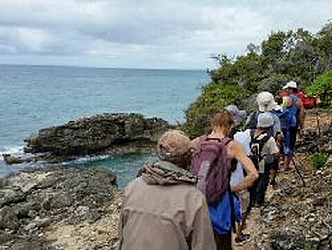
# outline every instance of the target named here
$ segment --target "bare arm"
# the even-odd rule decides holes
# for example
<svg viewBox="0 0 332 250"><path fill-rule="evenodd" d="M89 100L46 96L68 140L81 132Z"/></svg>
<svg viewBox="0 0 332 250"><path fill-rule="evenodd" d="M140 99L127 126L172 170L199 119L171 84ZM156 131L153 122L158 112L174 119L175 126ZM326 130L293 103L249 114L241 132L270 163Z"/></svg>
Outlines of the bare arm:
<svg viewBox="0 0 332 250"><path fill-rule="evenodd" d="M238 162L240 162L247 173L247 176L235 186L231 187L231 191L238 192L244 190L253 185L254 181L258 178L258 173L252 161L247 156L241 146L238 142L233 141L229 143L229 147L228 148L230 155L231 159L235 158Z"/></svg>
<svg viewBox="0 0 332 250"><path fill-rule="evenodd" d="M299 128L299 129L303 129L304 127L304 115L305 117L304 111L304 107L302 102L299 98L297 102L296 101L296 106L298 110L297 117Z"/></svg>

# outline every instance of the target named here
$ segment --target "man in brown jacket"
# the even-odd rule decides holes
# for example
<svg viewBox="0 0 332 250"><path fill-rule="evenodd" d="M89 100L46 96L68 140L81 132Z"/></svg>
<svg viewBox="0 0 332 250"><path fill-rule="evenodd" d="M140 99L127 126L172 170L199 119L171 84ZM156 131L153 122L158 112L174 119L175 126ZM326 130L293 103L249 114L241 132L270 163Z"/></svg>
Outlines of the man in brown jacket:
<svg viewBox="0 0 332 250"><path fill-rule="evenodd" d="M119 225L119 242L118 249L123 250L210 250L215 250L216 248L206 202L203 194L194 186L196 179L186 170L190 167L191 153L193 145L189 138L184 135L181 131L175 130L171 130L162 135L158 143L158 152L160 160L143 166L140 177L128 184L125 190Z"/></svg>

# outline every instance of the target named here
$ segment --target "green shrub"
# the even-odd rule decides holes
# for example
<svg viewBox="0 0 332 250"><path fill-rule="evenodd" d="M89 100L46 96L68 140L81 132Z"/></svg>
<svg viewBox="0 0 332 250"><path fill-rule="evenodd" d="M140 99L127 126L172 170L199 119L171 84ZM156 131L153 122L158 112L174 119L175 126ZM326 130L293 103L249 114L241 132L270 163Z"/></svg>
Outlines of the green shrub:
<svg viewBox="0 0 332 250"><path fill-rule="evenodd" d="M303 249L304 250L316 250L317 248L313 246L309 245L306 244Z"/></svg>
<svg viewBox="0 0 332 250"><path fill-rule="evenodd" d="M312 154L310 158L312 164L314 168L318 169L324 166L328 159L328 155L325 153L319 152L315 152L317 153Z"/></svg>
<svg viewBox="0 0 332 250"><path fill-rule="evenodd" d="M328 106L332 107L332 70L318 76L315 80L307 89L308 94L310 95L314 95L319 96L322 102L327 106Z"/></svg>
<svg viewBox="0 0 332 250"><path fill-rule="evenodd" d="M224 107L230 104L238 105L242 99L246 98L246 91L242 89L236 85L214 83L210 83L203 88L202 95L193 103L189 107L185 112L186 116L186 123L181 127L185 132L192 137L195 137L209 132L210 128L210 122L212 117L220 110Z"/></svg>

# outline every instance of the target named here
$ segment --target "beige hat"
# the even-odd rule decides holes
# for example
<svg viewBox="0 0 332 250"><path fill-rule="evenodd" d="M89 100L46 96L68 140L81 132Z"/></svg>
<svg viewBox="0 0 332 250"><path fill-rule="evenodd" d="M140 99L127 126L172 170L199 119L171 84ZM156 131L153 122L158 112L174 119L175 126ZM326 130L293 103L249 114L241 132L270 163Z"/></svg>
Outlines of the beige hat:
<svg viewBox="0 0 332 250"><path fill-rule="evenodd" d="M182 131L178 130L169 130L162 135L158 142L158 150L160 154L162 150L163 151L165 151L162 153L169 153L172 155L180 155L186 153L191 149L194 148L194 144L192 142Z"/></svg>
<svg viewBox="0 0 332 250"><path fill-rule="evenodd" d="M274 96L269 92L262 92L258 94L256 100L258 105L259 111L264 112L273 110L276 106L277 104L274 99Z"/></svg>

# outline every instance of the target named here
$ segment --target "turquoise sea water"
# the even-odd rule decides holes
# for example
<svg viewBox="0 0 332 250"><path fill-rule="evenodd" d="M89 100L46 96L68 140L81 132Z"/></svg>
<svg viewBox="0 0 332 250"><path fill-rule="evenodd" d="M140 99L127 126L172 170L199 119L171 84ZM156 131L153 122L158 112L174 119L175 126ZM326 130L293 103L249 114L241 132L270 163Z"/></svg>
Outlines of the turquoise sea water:
<svg viewBox="0 0 332 250"><path fill-rule="evenodd" d="M0 65L0 154L7 153L23 153L24 139L40 129L55 125L59 125L83 117L87 117L106 112L133 112L140 113L147 117L161 117L173 124L184 121L184 111L190 103L194 101L200 93L202 86L208 83L209 78L205 71L185 70L163 70L129 69L81 68L53 66L22 66ZM104 166L113 170L117 173L119 186L122 187L135 176L138 168L146 161L153 159L153 155L132 155L124 157L108 158L85 158L69 163L63 163L64 166L73 164L80 167ZM7 166L0 156L0 177L27 166L23 165Z"/></svg>

